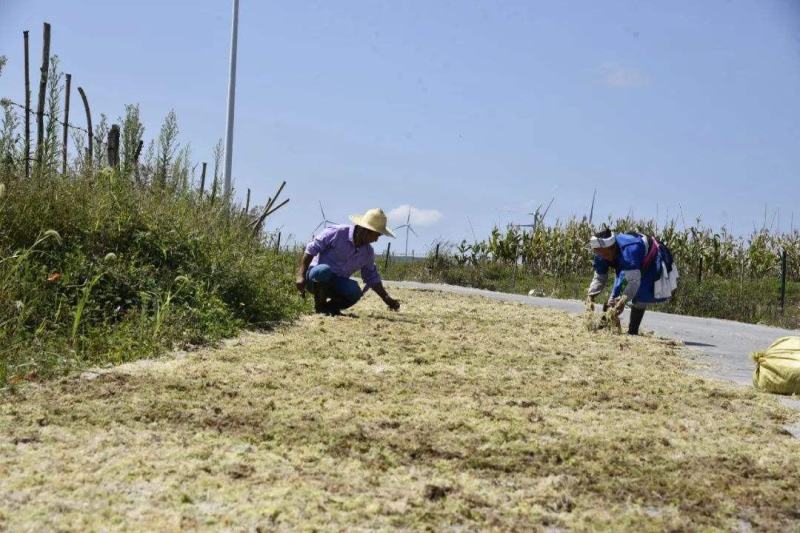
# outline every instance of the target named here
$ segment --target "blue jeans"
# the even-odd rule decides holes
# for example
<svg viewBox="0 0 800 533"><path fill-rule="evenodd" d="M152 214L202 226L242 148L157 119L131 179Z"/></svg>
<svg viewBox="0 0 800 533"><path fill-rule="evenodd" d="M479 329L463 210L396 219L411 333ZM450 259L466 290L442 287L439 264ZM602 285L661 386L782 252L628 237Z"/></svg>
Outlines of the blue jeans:
<svg viewBox="0 0 800 533"><path fill-rule="evenodd" d="M358 283L354 280L334 274L328 265L315 265L306 272L306 281L310 283L309 291L316 294L317 285L323 285L330 299L327 304L328 310L337 311L348 308L358 302L362 296L362 292Z"/></svg>

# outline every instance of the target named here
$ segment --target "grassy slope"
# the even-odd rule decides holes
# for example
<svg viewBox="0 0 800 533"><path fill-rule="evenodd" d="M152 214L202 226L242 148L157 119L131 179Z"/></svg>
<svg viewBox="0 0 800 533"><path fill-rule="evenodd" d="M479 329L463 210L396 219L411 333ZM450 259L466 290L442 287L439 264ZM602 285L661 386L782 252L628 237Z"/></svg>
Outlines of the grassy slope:
<svg viewBox="0 0 800 533"><path fill-rule="evenodd" d="M277 321L296 317L304 308L294 286L293 272L297 258L277 253L263 243L269 235L253 235L250 218L220 199L213 201L191 190L138 186L107 169L88 176L51 176L45 179L12 180L0 200L0 390L22 380L48 378L82 368L154 356L175 346L212 344L247 327L266 327Z"/></svg>
<svg viewBox="0 0 800 533"><path fill-rule="evenodd" d="M74 377L24 388L0 400L0 529L51 528L85 529L125 524L148 530L211 526L418 528L459 524L471 529L531 530L531 526L687 528L701 526L783 529L800 521L800 444L781 428L794 415L767 396L687 375L688 363L674 343L655 339L588 335L578 318L552 311L436 293L396 291L406 304L401 314L391 314L372 294L354 310L357 317L306 317L269 335L248 334L240 344L166 360L122 365L91 380Z"/></svg>

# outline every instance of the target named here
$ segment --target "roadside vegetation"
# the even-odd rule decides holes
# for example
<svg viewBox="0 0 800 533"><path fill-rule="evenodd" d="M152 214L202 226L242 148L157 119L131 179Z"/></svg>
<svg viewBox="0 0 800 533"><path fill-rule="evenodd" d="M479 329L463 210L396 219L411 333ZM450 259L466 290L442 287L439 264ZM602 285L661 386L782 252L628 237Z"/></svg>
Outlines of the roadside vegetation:
<svg viewBox="0 0 800 533"><path fill-rule="evenodd" d="M670 302L658 307L665 312L767 324L792 328L800 328L800 232L795 229L788 233L772 232L768 226L755 230L747 239L736 237L724 229L716 232L697 221L694 226L679 230L676 220L660 226L654 221L625 218L605 223L617 231L634 230L655 235L672 250L681 275L679 289ZM387 270L383 259L378 262L386 279L440 282L507 292L513 292L560 298L584 299L592 273L592 256L587 244L594 227L585 220L573 219L548 226L540 223L533 231L510 227L504 234L497 227L486 240L469 243L465 241L456 246L442 242L422 260L391 260ZM781 274L781 254L786 251L786 303L783 309L780 304Z"/></svg>
<svg viewBox="0 0 800 533"><path fill-rule="evenodd" d="M174 346L198 346L233 335L244 327L265 328L300 312L303 304L294 294L289 259L272 251L269 234L253 226L253 218L219 191L221 147L215 148L215 164L203 195L190 159L190 148L179 143L177 118L171 111L139 162L136 153L145 136L137 105L126 106L121 122L120 162L111 167L105 143L108 123L104 116L96 127L92 159L87 155L85 134L73 130L73 156L63 172L60 126L52 117L59 117L62 80L54 57L49 84L49 113L42 147L31 147L30 177L26 177L26 153L21 133L22 120L15 107L4 101L0 137L0 388L93 365L119 363L158 354Z"/></svg>
<svg viewBox="0 0 800 533"><path fill-rule="evenodd" d="M535 530L539 528L637 530L796 530L800 497L800 443L783 428L798 416L769 395L688 374L693 364L677 343L660 339L587 332L580 318L556 311L441 293L397 290L404 309L393 314L371 293L344 317L306 316L267 335L250 333L218 350L206 349L153 361L142 361L8 391L0 406L0 530L128 528L148 530L183 529L280 529Z"/></svg>

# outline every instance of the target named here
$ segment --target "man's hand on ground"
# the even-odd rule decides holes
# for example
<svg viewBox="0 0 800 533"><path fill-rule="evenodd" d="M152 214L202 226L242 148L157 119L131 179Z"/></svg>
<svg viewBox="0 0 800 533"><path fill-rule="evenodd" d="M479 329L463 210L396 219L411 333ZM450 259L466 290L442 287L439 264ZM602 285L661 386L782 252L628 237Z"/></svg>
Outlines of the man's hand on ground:
<svg viewBox="0 0 800 533"><path fill-rule="evenodd" d="M305 278L304 276L298 275L295 282L297 288L303 298L305 298L306 286L305 288L306 283Z"/></svg>
<svg viewBox="0 0 800 533"><path fill-rule="evenodd" d="M377 295L384 301L389 308L395 311L399 310L400 306L400 302L392 298L386 291L381 282L376 284L371 287Z"/></svg>

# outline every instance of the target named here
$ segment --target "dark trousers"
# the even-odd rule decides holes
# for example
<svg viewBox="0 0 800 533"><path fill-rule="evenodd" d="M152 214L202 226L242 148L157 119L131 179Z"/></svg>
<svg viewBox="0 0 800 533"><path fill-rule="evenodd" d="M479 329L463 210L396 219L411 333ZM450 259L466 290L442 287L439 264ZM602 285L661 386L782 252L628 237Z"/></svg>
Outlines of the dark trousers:
<svg viewBox="0 0 800 533"><path fill-rule="evenodd" d="M315 265L307 271L306 276L309 291L317 297L321 297L324 301L319 303L323 308L317 311L337 312L350 307L359 301L362 295L362 291L359 285L355 280L334 274L328 265Z"/></svg>

